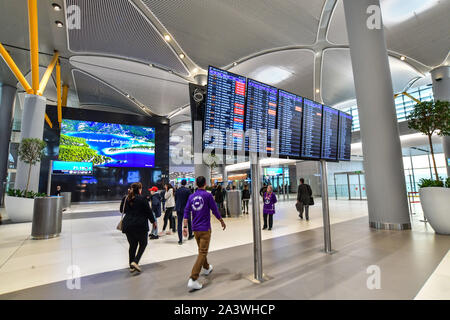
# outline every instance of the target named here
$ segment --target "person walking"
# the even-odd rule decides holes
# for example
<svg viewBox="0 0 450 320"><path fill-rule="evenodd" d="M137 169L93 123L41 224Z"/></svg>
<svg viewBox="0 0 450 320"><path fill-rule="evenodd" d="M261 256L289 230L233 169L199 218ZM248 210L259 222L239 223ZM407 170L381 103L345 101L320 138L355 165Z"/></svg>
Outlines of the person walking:
<svg viewBox="0 0 450 320"><path fill-rule="evenodd" d="M176 211L177 213L178 235L179 239L178 243L180 246L183 242L182 225L184 215L184 211L189 198L191 194L190 190L186 186L187 182L184 178L181 182L181 187L176 191L175 196ZM188 241L194 238L192 230L192 226L190 216L188 219L188 228L189 234Z"/></svg>
<svg viewBox="0 0 450 320"><path fill-rule="evenodd" d="M262 188L261 188L259 192L261 197L264 197L265 192L266 193L268 185L267 183L264 183Z"/></svg>
<svg viewBox="0 0 450 320"><path fill-rule="evenodd" d="M151 192L150 198L151 208L155 218L155 221L156 227L153 227L149 237L150 240L154 240L159 239L158 232L157 219L161 217L161 197L156 186L155 186L150 189L150 194Z"/></svg>
<svg viewBox="0 0 450 320"><path fill-rule="evenodd" d="M298 188L297 199L297 203L299 211L299 215L300 219L303 219L303 213L305 210L305 214L306 220L309 220L309 206L311 203L312 195L312 191L311 187L307 184L304 183L304 178L300 178L300 184Z"/></svg>
<svg viewBox="0 0 450 320"><path fill-rule="evenodd" d="M218 208L219 212L223 218L226 215L224 207L224 201L225 199L224 194L224 190L223 190L221 185L218 185L216 190L215 192L214 199Z"/></svg>
<svg viewBox="0 0 450 320"><path fill-rule="evenodd" d="M144 252L148 242L148 230L149 232L148 219L155 227L155 219L148 202L142 195L142 183L132 183L129 193L125 201L125 210L124 208L125 216L122 222L122 231L126 236L129 243L129 262L130 272L142 271L139 265L139 262Z"/></svg>
<svg viewBox="0 0 450 320"><path fill-rule="evenodd" d="M198 247L198 256L194 265L187 285L190 290L200 290L203 286L198 280L201 271L203 270L203 275L207 276L212 272L213 266L207 262L207 257L211 236L211 211L220 222L224 231L226 229L226 225L219 213L216 203L212 195L206 191L206 179L202 176L196 177L196 182L198 189L194 194L190 195L184 211L183 230L183 234L187 237L188 219L192 214L192 227Z"/></svg>
<svg viewBox="0 0 450 320"><path fill-rule="evenodd" d="M169 183L165 185L165 194L164 192L165 206L166 208L164 216L164 223L162 233L163 235L165 231L168 224L169 222L169 231L165 234L170 235L171 233L170 229L174 232L176 231L175 226L174 218L173 215L173 211L175 207L175 201L174 197L173 186Z"/></svg>
<svg viewBox="0 0 450 320"><path fill-rule="evenodd" d="M264 223L263 230L267 229L267 226L269 226L268 230L270 231L272 229L273 223L273 216L275 213L275 204L277 201L276 195L273 191L273 186L269 185L266 192L265 192L263 197L264 201L263 212ZM266 220L269 220L269 224L267 223L268 221Z"/></svg>
<svg viewBox="0 0 450 320"><path fill-rule="evenodd" d="M242 202L243 212L244 214L248 214L248 206L250 198L251 197L249 189L248 184L245 184L244 188L242 191Z"/></svg>

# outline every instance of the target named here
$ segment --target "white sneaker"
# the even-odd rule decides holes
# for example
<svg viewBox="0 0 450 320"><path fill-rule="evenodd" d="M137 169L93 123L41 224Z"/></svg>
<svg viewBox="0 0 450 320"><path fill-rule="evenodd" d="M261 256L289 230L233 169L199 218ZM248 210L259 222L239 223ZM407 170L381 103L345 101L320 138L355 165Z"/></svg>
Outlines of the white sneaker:
<svg viewBox="0 0 450 320"><path fill-rule="evenodd" d="M203 288L202 284L197 281L199 280L195 280L195 282L191 277L188 282L187 288L188 287L190 289L195 290L199 290Z"/></svg>
<svg viewBox="0 0 450 320"><path fill-rule="evenodd" d="M213 270L213 265L210 264L209 267L209 269L206 269L202 267L203 274L202 272L202 274L206 276L210 274Z"/></svg>

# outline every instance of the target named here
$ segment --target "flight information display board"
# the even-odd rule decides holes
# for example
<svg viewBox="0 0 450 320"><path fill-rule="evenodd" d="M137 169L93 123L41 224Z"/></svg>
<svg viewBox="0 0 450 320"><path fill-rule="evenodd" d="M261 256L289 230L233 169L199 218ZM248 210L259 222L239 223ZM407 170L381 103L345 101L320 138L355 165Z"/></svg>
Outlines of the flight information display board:
<svg viewBox="0 0 450 320"><path fill-rule="evenodd" d="M339 146L338 151L338 160L345 161L350 161L351 155L351 138L352 120L352 116L343 112L339 112L339 137L338 142Z"/></svg>
<svg viewBox="0 0 450 320"><path fill-rule="evenodd" d="M245 117L245 129L248 134L251 129L255 130L256 137L251 135L246 138L246 151L255 152L262 152L273 153L276 143L275 141L271 141L272 130L276 130L277 102L277 88L258 82L254 80L248 79L247 86L247 101ZM267 135L260 135L260 130L267 130Z"/></svg>
<svg viewBox="0 0 450 320"><path fill-rule="evenodd" d="M321 159L328 160L337 160L338 152L338 140L339 118L339 111L327 106L323 106L322 127L321 152Z"/></svg>
<svg viewBox="0 0 450 320"><path fill-rule="evenodd" d="M300 156L301 158L312 159L320 159L321 153L321 141L322 119L322 105L318 103L308 99L304 99L303 108L302 135L302 140Z"/></svg>
<svg viewBox="0 0 450 320"><path fill-rule="evenodd" d="M278 110L277 127L279 131L279 156L296 158L300 157L301 133L301 127L303 108L303 98L297 95L281 90L279 90L278 101Z"/></svg>
<svg viewBox="0 0 450 320"><path fill-rule="evenodd" d="M229 146L230 149L236 149L236 145L242 146L243 140L245 102L246 82L246 78L211 66L210 65L208 75L207 97L206 101L204 127L205 132L204 137L204 148L227 148L226 141L226 136L227 130L236 130L239 132L233 133L233 146ZM222 134L222 139L217 139L217 136L210 130L217 129Z"/></svg>

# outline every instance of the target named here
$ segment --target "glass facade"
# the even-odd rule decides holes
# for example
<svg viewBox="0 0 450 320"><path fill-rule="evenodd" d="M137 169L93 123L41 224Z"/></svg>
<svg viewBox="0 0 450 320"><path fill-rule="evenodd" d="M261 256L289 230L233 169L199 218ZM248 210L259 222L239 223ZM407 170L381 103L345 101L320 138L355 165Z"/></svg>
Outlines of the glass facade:
<svg viewBox="0 0 450 320"><path fill-rule="evenodd" d="M395 104L398 122L406 121L406 117L410 114L416 102L410 98L406 96L401 94L395 98ZM424 86L411 89L406 92L420 101L428 101L433 100L433 94L431 85ZM353 117L352 131L360 131L360 126L357 106L355 105L350 107L342 109L342 111L352 115Z"/></svg>

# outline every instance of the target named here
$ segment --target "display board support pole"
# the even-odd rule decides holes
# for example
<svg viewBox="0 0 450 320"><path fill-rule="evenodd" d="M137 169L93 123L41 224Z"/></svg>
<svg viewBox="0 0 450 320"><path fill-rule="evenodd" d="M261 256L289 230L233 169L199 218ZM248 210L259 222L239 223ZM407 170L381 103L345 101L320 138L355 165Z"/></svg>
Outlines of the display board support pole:
<svg viewBox="0 0 450 320"><path fill-rule="evenodd" d="M51 196L51 190L52 176L53 164L53 160L51 160L49 166L49 170L47 186L47 196Z"/></svg>
<svg viewBox="0 0 450 320"><path fill-rule="evenodd" d="M328 254L334 253L331 247L331 230L330 226L329 207L328 194L327 171L327 164L325 160L320 160L321 165L322 195L322 204L323 218L324 240L324 252Z"/></svg>
<svg viewBox="0 0 450 320"><path fill-rule="evenodd" d="M257 283L260 283L264 281L263 269L262 260L262 249L261 230L260 207L259 191L260 187L260 165L259 158L257 153L250 153L251 174L252 184L252 202L253 236L254 264L254 276L252 280Z"/></svg>

